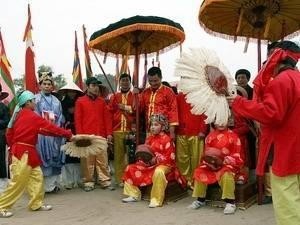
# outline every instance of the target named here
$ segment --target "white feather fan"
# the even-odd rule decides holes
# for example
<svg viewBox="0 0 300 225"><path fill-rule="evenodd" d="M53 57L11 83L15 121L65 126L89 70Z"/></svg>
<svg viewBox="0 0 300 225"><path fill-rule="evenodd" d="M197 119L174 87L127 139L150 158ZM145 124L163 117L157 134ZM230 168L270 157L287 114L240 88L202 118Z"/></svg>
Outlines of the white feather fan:
<svg viewBox="0 0 300 225"><path fill-rule="evenodd" d="M191 104L192 108L191 113L198 115L203 113L207 116L206 123L215 123L219 125L226 125L230 115L230 111L224 91L228 94L235 93L235 88L233 84L234 80L227 69L220 60L214 51L204 48L193 48L186 52L183 53L181 58L176 61L175 75L181 77L177 88L182 91L186 96L187 102ZM225 75L227 81L226 90L223 90L223 93L218 93L210 82L211 81L208 67L217 68L218 73Z"/></svg>

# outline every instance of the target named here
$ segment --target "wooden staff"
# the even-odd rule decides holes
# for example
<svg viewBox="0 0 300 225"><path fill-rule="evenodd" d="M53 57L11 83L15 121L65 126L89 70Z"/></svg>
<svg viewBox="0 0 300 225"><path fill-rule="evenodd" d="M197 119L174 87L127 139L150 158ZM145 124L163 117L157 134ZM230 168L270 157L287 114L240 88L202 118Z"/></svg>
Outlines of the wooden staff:
<svg viewBox="0 0 300 225"><path fill-rule="evenodd" d="M113 94L115 93L115 92L106 74L100 62L93 49L91 50L100 68L109 86Z"/></svg>

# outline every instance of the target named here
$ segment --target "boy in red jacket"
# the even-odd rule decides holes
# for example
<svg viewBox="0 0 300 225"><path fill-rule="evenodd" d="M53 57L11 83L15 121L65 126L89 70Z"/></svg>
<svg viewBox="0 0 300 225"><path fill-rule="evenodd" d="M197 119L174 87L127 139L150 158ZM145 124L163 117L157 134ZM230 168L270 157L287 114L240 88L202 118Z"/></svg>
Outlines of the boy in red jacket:
<svg viewBox="0 0 300 225"><path fill-rule="evenodd" d="M32 211L47 211L52 209L52 205L43 205L44 195L44 189L43 174L40 166L41 164L41 160L35 146L38 138L38 134L53 136L62 136L70 139L72 135L71 131L60 128L39 116L34 112L35 106L33 93L29 91L23 91L18 97L18 103L8 126L7 137L8 147L9 145L12 157L11 172L12 178L6 190L0 195L0 217L9 217L13 215L13 213L7 210L21 197L25 189L29 192L30 200L28 206Z"/></svg>

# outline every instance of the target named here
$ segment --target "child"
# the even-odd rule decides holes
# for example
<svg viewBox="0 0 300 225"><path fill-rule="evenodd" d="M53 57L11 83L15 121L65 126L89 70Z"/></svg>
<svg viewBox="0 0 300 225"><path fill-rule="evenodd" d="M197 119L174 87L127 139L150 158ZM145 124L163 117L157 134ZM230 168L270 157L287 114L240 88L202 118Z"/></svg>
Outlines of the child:
<svg viewBox="0 0 300 225"><path fill-rule="evenodd" d="M235 192L235 175L239 170L243 164L240 154L241 143L237 135L230 130L225 126L215 125L215 129L209 133L205 140L205 146L204 155L199 166L196 169L194 173L194 184L193 197L197 197L197 200L192 203L188 208L197 209L205 206L205 201L207 185L218 182L222 190L222 198L226 203L224 214L233 214L236 210L234 190Z"/></svg>
<svg viewBox="0 0 300 225"><path fill-rule="evenodd" d="M47 211L52 209L52 205L44 205L43 201L44 199L44 189L43 174L40 167L41 161L35 146L37 145L38 134L57 136L62 136L70 139L72 135L71 131L60 128L37 115L34 111L35 107L34 96L30 91L23 91L18 97L18 104L8 126L7 139L8 144L12 157L11 172L12 178L6 190L0 195L0 217L6 218L11 216L14 214L8 210L22 195L25 189L29 192L30 200L28 206L32 211Z"/></svg>
<svg viewBox="0 0 300 225"><path fill-rule="evenodd" d="M128 165L125 171L123 176L124 184L124 194L130 196L121 200L124 202L135 202L141 199L141 193L139 189L140 186L145 186L153 184L151 192L149 208L154 208L160 206L162 206L164 198L167 182L166 175L173 170L176 169L175 164L175 148L170 136L166 133L168 129L168 122L165 116L161 114L153 114L150 118L150 129L151 135L147 137L144 147L148 146L148 149L152 152L154 156L149 164L142 162L144 161L139 160L134 164ZM182 178L177 177L178 182L181 183L183 182ZM142 146L138 146L138 148Z"/></svg>

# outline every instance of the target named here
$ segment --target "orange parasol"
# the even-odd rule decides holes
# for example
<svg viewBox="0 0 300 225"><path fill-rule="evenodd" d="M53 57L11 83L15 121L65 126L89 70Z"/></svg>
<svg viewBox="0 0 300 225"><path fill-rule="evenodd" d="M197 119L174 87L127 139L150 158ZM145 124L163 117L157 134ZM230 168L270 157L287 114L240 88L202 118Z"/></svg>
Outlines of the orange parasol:
<svg viewBox="0 0 300 225"><path fill-rule="evenodd" d="M93 33L90 39L89 44L90 48L99 50L106 55L109 54L114 56L121 55L126 57L130 56L134 56L133 86L139 86L139 56L142 54L159 54L159 53L173 48L181 44L185 39L184 31L180 24L166 18L151 16L134 16L129 18L124 19L112 24L105 28ZM138 107L137 106L136 114L137 122L136 126L139 127L138 119L139 115ZM138 145L139 142L139 136L137 132L136 141Z"/></svg>
<svg viewBox="0 0 300 225"><path fill-rule="evenodd" d="M300 4L299 0L204 0L201 6L199 14L199 21L201 26L208 32L224 38L232 38L236 41L237 37L246 39L248 45L248 43L250 38L254 38L258 40L258 65L259 69L261 64L260 53L260 44L261 40L276 41L285 37L291 38L299 34L300 26Z"/></svg>

